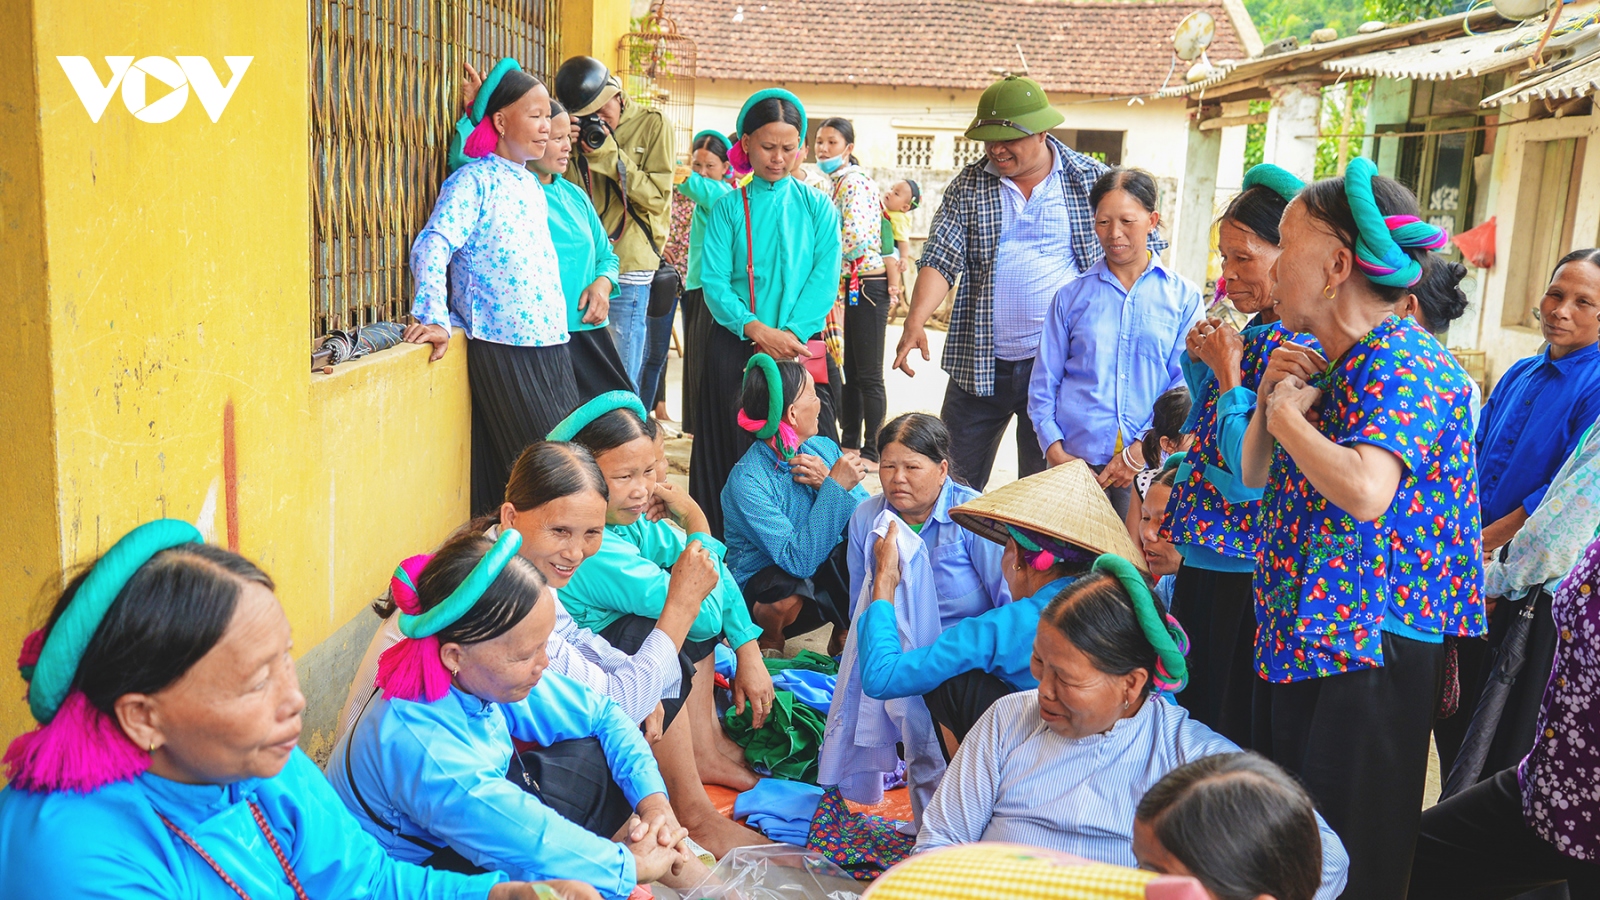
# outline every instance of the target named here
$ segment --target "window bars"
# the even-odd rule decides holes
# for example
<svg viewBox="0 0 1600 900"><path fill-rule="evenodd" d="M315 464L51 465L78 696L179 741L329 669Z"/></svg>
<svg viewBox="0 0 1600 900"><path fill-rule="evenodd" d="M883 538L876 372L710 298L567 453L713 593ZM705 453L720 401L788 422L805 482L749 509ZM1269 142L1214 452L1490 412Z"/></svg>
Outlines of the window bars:
<svg viewBox="0 0 1600 900"><path fill-rule="evenodd" d="M924 134L898 134L897 139L897 164L898 168L927 169L932 167L934 136Z"/></svg>
<svg viewBox="0 0 1600 900"><path fill-rule="evenodd" d="M412 289L407 264L411 242L425 223L445 174L446 147L459 112L459 85L463 62L485 71L501 57L511 56L545 80L558 64L560 0L310 0L311 338L382 321L401 322L409 312Z"/></svg>
<svg viewBox="0 0 1600 900"><path fill-rule="evenodd" d="M963 169L968 165L985 157L985 144L981 141L973 140L959 135L954 138L953 157L953 168L957 170Z"/></svg>

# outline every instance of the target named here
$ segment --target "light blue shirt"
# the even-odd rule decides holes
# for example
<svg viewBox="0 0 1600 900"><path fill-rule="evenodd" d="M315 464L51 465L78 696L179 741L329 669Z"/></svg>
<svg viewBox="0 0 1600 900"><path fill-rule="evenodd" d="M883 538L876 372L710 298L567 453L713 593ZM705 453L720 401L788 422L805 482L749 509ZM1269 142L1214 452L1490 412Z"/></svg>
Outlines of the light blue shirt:
<svg viewBox="0 0 1600 900"><path fill-rule="evenodd" d="M161 822L162 815L189 835L254 900L295 900L282 868L253 818L250 802L258 806L310 898L416 898L420 900L479 900L506 877L499 873L471 876L427 869L391 858L352 818L314 763L296 748L281 772L270 779L249 779L224 786L177 783L149 773L84 794L68 791L35 794L11 788L0 791L0 895L10 900L59 900L73 896L153 900L181 897L196 900L237 900L237 896L201 857Z"/></svg>
<svg viewBox="0 0 1600 900"><path fill-rule="evenodd" d="M374 697L356 725L335 748L327 772L350 814L395 858L419 863L433 854L399 835L412 835L436 846L449 846L475 865L505 872L520 880L572 879L592 884L607 900L625 900L637 883L634 856L622 845L593 834L565 818L507 777L514 751L513 738L546 746L568 740L597 737L604 749L612 776L632 807L649 795L666 792L658 768L640 731L615 702L548 670L525 700L510 704L491 704L452 686L449 694L432 703ZM384 822L373 822L358 801L347 776L346 755L354 746L350 766L361 798Z"/></svg>
<svg viewBox="0 0 1600 900"><path fill-rule="evenodd" d="M1071 244L1072 216L1059 181L1063 177L1064 159L1053 151L1054 168L1026 197L1010 178L1001 177L1002 227L994 264L993 287L994 332L994 354L998 359L1015 361L1033 358L1039 349L1041 329L1052 297L1063 287L1079 276ZM991 163L985 169L996 175Z"/></svg>
<svg viewBox="0 0 1600 900"><path fill-rule="evenodd" d="M1033 595L955 623L927 647L903 650L897 632L894 608L889 601L873 601L857 622L861 679L864 694L881 700L926 694L949 679L973 670L993 674L1017 690L1031 690L1039 686L1030 669L1032 648L1042 610L1075 579L1065 578L1048 583Z"/></svg>
<svg viewBox="0 0 1600 900"><path fill-rule="evenodd" d="M1103 259L1057 293L1050 307L1030 386L1028 408L1042 450L1059 441L1067 453L1097 467L1110 462L1120 435L1124 444L1140 439L1151 426L1154 402L1163 391L1185 384L1181 362L1188 330L1204 317L1205 307L1200 292L1192 283L1168 270L1154 256L1130 290L1125 290Z"/></svg>
<svg viewBox="0 0 1600 900"><path fill-rule="evenodd" d="M419 323L463 327L470 338L515 346L552 346L568 341L566 301L562 293L561 274L550 231L546 191L534 173L493 153L462 166L444 182L430 217L411 247L410 266L417 288L411 313Z"/></svg>
<svg viewBox="0 0 1600 900"><path fill-rule="evenodd" d="M817 489L795 482L789 465L764 441L751 446L735 466L723 488L725 563L742 588L754 574L773 564L797 578L810 578L843 538L844 530L857 506L870 496L859 484L848 491L830 477ZM830 470L842 454L836 443L819 435L804 442L797 452L819 457Z"/></svg>
<svg viewBox="0 0 1600 900"><path fill-rule="evenodd" d="M919 534L927 548L938 598L941 630L952 626L957 622L1011 602L1009 590L1005 583L1001 563L1004 548L956 524L949 515L949 510L979 496L979 492L947 478ZM890 507L886 495L879 493L861 504L852 516L849 524L847 557L850 574L850 598L852 605L860 595L862 586L875 563L869 555L870 536L879 513ZM901 530L910 530L902 521Z"/></svg>
<svg viewBox="0 0 1600 900"><path fill-rule="evenodd" d="M1075 854L1095 861L1132 867L1138 865L1131 846L1136 807L1146 792L1173 769L1207 756L1240 751L1236 745L1190 717L1182 707L1164 700L1148 699L1134 716L1118 721L1109 732L1075 740L1054 734L1041 719L1036 689L1001 698L982 717L961 745L924 816L916 847L918 852L942 846L983 841L1010 842ZM1317 900L1332 900L1345 888L1349 859L1340 840L1318 814L1324 860Z"/></svg>

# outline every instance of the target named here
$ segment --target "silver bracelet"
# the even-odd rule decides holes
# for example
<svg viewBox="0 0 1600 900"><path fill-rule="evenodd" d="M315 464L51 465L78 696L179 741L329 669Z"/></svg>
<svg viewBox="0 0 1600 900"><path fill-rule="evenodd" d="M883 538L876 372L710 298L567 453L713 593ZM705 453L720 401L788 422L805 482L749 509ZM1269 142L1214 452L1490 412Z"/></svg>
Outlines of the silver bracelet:
<svg viewBox="0 0 1600 900"><path fill-rule="evenodd" d="M1128 456L1131 449L1131 445L1125 445L1121 453L1122 460L1126 466L1136 472L1142 472L1148 467L1142 459L1136 463Z"/></svg>

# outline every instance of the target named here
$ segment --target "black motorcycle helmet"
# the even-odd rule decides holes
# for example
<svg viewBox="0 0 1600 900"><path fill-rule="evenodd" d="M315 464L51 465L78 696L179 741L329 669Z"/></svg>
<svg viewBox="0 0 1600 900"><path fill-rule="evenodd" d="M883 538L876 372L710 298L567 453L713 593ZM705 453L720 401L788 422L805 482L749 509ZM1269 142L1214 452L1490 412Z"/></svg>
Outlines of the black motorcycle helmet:
<svg viewBox="0 0 1600 900"><path fill-rule="evenodd" d="M602 104L601 97L611 79L611 74L604 62L589 56L576 56L565 61L554 76L553 85L555 96L575 117L590 114Z"/></svg>

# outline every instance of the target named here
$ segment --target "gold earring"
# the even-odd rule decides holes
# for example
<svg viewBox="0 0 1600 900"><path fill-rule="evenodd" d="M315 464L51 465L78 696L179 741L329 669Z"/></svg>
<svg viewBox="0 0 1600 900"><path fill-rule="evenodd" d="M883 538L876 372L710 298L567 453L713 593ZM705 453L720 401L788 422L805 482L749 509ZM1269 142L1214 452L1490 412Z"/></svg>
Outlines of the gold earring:
<svg viewBox="0 0 1600 900"><path fill-rule="evenodd" d="M1336 299L1336 292L1332 285L1328 283L1325 287L1323 292L1325 299L1331 301Z"/></svg>
<svg viewBox="0 0 1600 900"><path fill-rule="evenodd" d="M149 743L148 749L148 753L153 755L155 748L156 750L155 743L153 740Z"/></svg>

